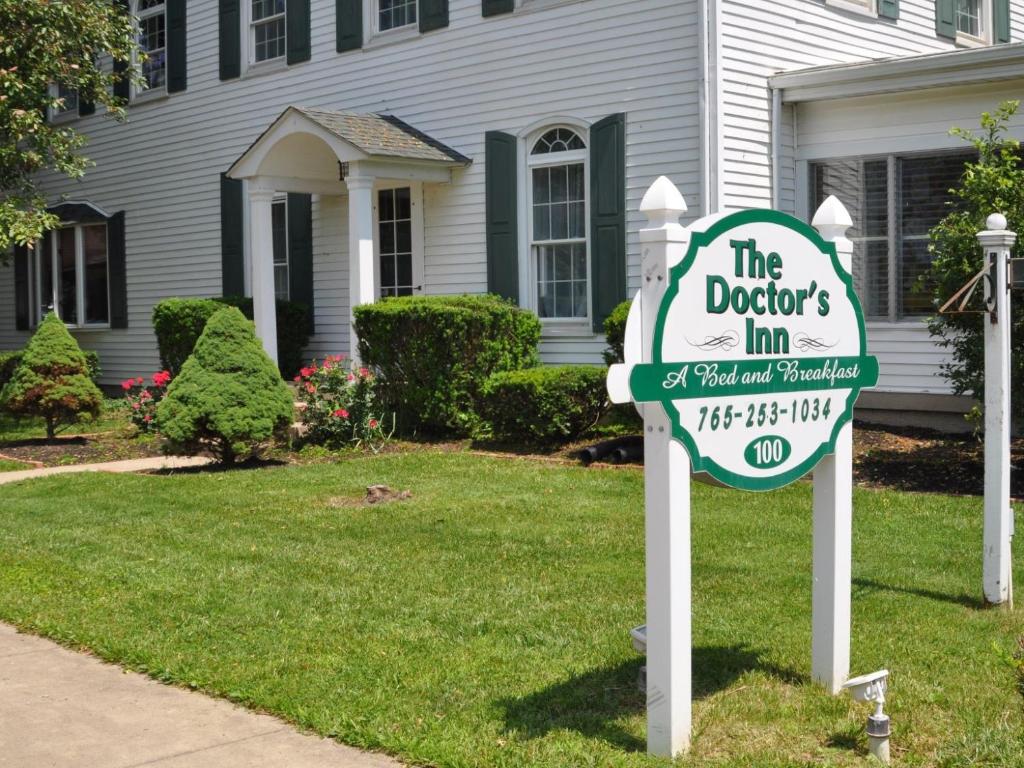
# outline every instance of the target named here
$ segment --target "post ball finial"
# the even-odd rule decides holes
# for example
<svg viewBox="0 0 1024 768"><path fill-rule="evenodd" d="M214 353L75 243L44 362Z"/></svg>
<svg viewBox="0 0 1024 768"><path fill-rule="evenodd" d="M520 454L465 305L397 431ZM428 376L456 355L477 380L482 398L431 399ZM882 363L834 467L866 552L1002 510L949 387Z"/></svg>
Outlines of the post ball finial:
<svg viewBox="0 0 1024 768"><path fill-rule="evenodd" d="M660 176L649 188L642 199L639 210L646 214L652 225L660 225L666 223L678 223L679 216L687 211L687 206L683 197L676 186L665 176Z"/></svg>
<svg viewBox="0 0 1024 768"><path fill-rule="evenodd" d="M990 231L1003 231L1007 229L1008 223L1006 217L1002 214L997 212L988 216L986 222L986 229Z"/></svg>

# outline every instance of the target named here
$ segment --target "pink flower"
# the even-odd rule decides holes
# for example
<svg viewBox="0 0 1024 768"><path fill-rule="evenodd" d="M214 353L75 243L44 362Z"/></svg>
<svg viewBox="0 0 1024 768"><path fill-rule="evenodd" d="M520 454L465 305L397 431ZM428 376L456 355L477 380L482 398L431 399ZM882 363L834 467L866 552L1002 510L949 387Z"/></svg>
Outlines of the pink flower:
<svg viewBox="0 0 1024 768"><path fill-rule="evenodd" d="M349 415L348 411L342 408L339 408L333 412L333 415L338 418L347 419Z"/></svg>
<svg viewBox="0 0 1024 768"><path fill-rule="evenodd" d="M311 383L306 382L306 388L305 386L307 393L312 394L316 392L316 387Z"/></svg>
<svg viewBox="0 0 1024 768"><path fill-rule="evenodd" d="M147 414L143 417L143 421L147 423L151 422L153 418L151 414Z"/></svg>
<svg viewBox="0 0 1024 768"><path fill-rule="evenodd" d="M303 378L299 375L296 375L293 380L295 382L300 382L302 379Z"/></svg>
<svg viewBox="0 0 1024 768"><path fill-rule="evenodd" d="M300 374L302 378L308 378L313 375L316 371L316 367L304 367L300 370Z"/></svg>
<svg viewBox="0 0 1024 768"><path fill-rule="evenodd" d="M136 402L133 402L132 405L133 410L139 410L141 406L140 407L140 403Z"/></svg>
<svg viewBox="0 0 1024 768"><path fill-rule="evenodd" d="M355 378L354 374L350 373L347 376L347 381L352 382Z"/></svg>
<svg viewBox="0 0 1024 768"><path fill-rule="evenodd" d="M132 389L135 384L134 380L129 379L122 382L121 385L122 389L127 392Z"/></svg>
<svg viewBox="0 0 1024 768"><path fill-rule="evenodd" d="M144 379L141 377L137 377L135 381L136 384L140 386L144 384Z"/></svg>
<svg viewBox="0 0 1024 768"><path fill-rule="evenodd" d="M363 367L362 367L360 368L359 369L359 376L363 377L364 378L368 377L370 372L367 368Z"/></svg>
<svg viewBox="0 0 1024 768"><path fill-rule="evenodd" d="M371 418L369 421L368 425L370 429L376 429L378 426L378 421L375 419Z"/></svg>

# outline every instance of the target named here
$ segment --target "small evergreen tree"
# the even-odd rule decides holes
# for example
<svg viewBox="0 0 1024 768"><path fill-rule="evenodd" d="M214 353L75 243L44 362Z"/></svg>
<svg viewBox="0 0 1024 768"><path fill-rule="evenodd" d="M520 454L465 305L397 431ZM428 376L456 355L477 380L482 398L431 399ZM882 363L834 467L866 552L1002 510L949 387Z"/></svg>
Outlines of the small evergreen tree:
<svg viewBox="0 0 1024 768"><path fill-rule="evenodd" d="M211 316L193 351L169 386L157 410L157 428L167 440L169 453L194 454L205 448L211 451L221 463L229 464L255 456L277 434L287 428L293 416L293 396L255 335L253 326L237 308L221 309Z"/></svg>
<svg viewBox="0 0 1024 768"><path fill-rule="evenodd" d="M91 378L86 357L61 320L51 312L44 319L22 353L21 360L12 377L0 393L0 405L13 414L39 416L46 420L47 439L53 440L60 425L74 423L83 415L98 416L102 405L103 395Z"/></svg>
<svg viewBox="0 0 1024 768"><path fill-rule="evenodd" d="M958 128L952 129L951 134L966 139L978 152L978 161L968 164L958 187L951 190L953 210L930 232L933 258L930 270L922 277L923 285L932 291L936 306L940 306L981 270L984 258L975 234L984 229L987 216L998 211L1006 216L1009 230L1021 233L1018 249L1024 236L1024 174L1019 141L1006 135L1008 121L1019 109L1019 101L1007 101L994 112L981 115L981 133ZM941 346L951 351L951 360L942 367L956 394L969 394L982 401L984 394L984 362L983 323L988 320L980 314L938 314L929 321L930 332ZM1011 374L1016 392L1024 378L1024 302L1018 299L1012 308ZM1012 406L1015 418L1024 417L1024 397L1014 397Z"/></svg>

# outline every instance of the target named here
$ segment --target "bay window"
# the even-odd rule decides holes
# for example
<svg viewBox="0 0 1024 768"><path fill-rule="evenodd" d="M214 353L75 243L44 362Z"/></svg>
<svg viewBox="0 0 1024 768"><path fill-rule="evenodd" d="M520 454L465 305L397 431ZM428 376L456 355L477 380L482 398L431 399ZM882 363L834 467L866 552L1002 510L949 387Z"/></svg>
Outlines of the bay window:
<svg viewBox="0 0 1024 768"><path fill-rule="evenodd" d="M107 225L102 222L66 226L47 233L37 242L29 271L29 290L33 309L31 321L37 325L47 313L53 311L68 325L74 327L107 326L110 320L107 239Z"/></svg>
<svg viewBox="0 0 1024 768"><path fill-rule="evenodd" d="M971 152L946 152L937 154L893 155L878 157L838 159L812 163L810 169L811 210L815 210L831 194L835 194L848 209L854 224L846 235L854 242L853 273L855 287L868 319L895 320L930 314L934 311L930 294L919 286L919 279L929 268L932 258L929 248L929 231L951 210L949 190L958 184L966 164L977 157Z"/></svg>
<svg viewBox="0 0 1024 768"><path fill-rule="evenodd" d="M529 221L531 264L538 316L543 319L559 321L584 320L589 317L589 262L588 258L586 180L587 147L580 135L570 128L559 127L545 131L530 148L527 162L529 173Z"/></svg>

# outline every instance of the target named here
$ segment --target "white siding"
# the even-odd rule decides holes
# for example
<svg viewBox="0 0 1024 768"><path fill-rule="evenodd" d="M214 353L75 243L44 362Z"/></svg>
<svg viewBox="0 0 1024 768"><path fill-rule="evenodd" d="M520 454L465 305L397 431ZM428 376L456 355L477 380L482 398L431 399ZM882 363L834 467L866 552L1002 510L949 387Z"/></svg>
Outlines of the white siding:
<svg viewBox="0 0 1024 768"><path fill-rule="evenodd" d="M796 106L799 137L796 159L802 169L807 161L846 156L962 148L966 146L963 140L949 135L949 127L977 128L980 113L994 109L1001 101L1018 98L1024 87L1023 80L1002 83L931 89L916 92L803 103ZM908 321L896 323L869 323L869 349L881 359L879 389L884 391L947 393L952 390L940 373L940 366L946 358L945 352L932 343L923 322ZM1011 124L1011 131L1018 138L1024 139L1024 115L1017 114ZM799 201L797 212L806 211L806 201Z"/></svg>
<svg viewBox="0 0 1024 768"><path fill-rule="evenodd" d="M770 157L771 99L767 79L776 73L817 66L912 55L956 48L950 40L936 36L934 16L935 0L900 0L900 19L896 22L840 9L817 0L780 0L752 3L741 0L722 0L722 62L723 202L725 208L768 207L771 203ZM1024 0L1012 0L1012 29L1014 41L1024 36Z"/></svg>
<svg viewBox="0 0 1024 768"><path fill-rule="evenodd" d="M126 210L129 330L77 332L83 346L100 351L107 383L155 369L158 359L149 320L153 303L167 296L212 296L221 293L219 176L289 104L364 112L390 112L476 160L448 186L425 186L425 293L482 292L486 287L484 236L484 133L488 130L518 131L552 115L567 115L591 122L615 112L627 112L630 287L638 285L638 203L645 189L659 173L669 175L693 203L697 196L696 21L679 0L591 0L529 6L511 15L482 19L479 0L452 0L448 29L343 54L335 52L335 2L312 0L312 61L275 72L224 82L219 81L217 3L190 1L188 5L188 90L163 100L131 107L128 125L116 125L100 114L78 122L91 136L86 154L96 162L81 182L46 178L46 190L53 201L63 194L91 201L109 211ZM340 198L325 198L314 205L317 333L309 352L321 355L347 348L347 246L344 230L346 215ZM599 362L603 340L590 336L543 345L545 360ZM24 335L14 333L10 269L0 271L0 348L20 346Z"/></svg>

